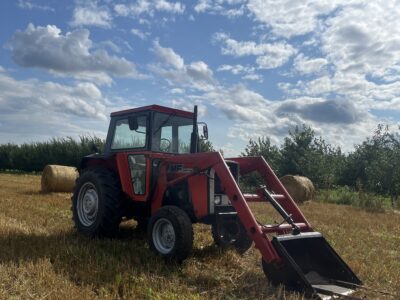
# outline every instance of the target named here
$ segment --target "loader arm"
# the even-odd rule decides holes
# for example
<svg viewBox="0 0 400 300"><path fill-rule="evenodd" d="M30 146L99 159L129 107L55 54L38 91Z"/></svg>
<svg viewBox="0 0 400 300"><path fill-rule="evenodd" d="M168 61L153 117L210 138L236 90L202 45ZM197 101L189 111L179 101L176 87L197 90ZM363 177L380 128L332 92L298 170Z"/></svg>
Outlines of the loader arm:
<svg viewBox="0 0 400 300"><path fill-rule="evenodd" d="M321 299L329 299L330 295L350 295L354 290L354 286L362 283L347 265L320 234L314 231L299 208L263 157L250 157L230 158L229 160L238 162L241 176L253 171L258 171L264 180L265 187L259 189L256 194L243 194L224 159L218 151L210 153L199 153L184 155L164 157L161 162L157 188L152 201L152 213L156 212L161 206L164 193L168 187L183 181L192 176L204 173L209 169L213 168L220 181L222 188L229 199L248 235L254 242L256 247L261 253L264 271L269 279L274 284L283 284L289 289L296 290ZM258 223L247 202L269 202L280 213L287 224L281 224L263 225ZM168 180L167 171L168 165L179 164L193 171L179 177ZM272 238L266 234L276 234Z"/></svg>
<svg viewBox="0 0 400 300"><path fill-rule="evenodd" d="M164 157L160 165L160 170L157 187L152 200L152 213L156 212L161 206L164 194L168 187L184 180L191 176L201 173L211 168L215 169L216 175L220 178L221 184L226 194L230 200L248 234L254 242L256 248L260 251L263 258L267 263L279 262L281 259L271 242L266 235L268 233L285 233L290 231L291 227L284 224L280 226L272 225L262 225L258 223L237 183L231 173L222 155L218 152L211 152L207 153L200 153L176 156ZM302 213L279 181L275 174L262 157L250 157L248 158L238 158L230 159L238 162L240 166L244 168L243 174L256 170L260 172L265 180L265 183L284 195L279 202L282 207L294 216L295 221L303 231L311 231L310 226ZM169 181L167 179L167 171L168 165L181 164L189 169L193 169L193 172L174 179ZM261 197L262 201L267 202L267 200Z"/></svg>
<svg viewBox="0 0 400 300"><path fill-rule="evenodd" d="M238 163L240 167L240 171L241 175L245 175L251 172L255 171L259 173L262 177L265 185L269 190L275 192L272 194L280 196L274 197L279 204L284 208L284 210L291 214L294 221L300 223L306 223L307 229L311 230L311 226L292 198L264 158L260 156L261 157L248 157L230 158L228 159ZM266 201L262 195L257 195L259 196L258 201Z"/></svg>

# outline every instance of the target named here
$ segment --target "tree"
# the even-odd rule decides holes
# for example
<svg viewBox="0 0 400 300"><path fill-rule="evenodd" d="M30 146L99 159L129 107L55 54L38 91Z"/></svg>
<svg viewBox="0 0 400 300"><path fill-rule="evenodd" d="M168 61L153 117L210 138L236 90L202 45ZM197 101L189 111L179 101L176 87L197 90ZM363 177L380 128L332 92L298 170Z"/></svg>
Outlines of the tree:
<svg viewBox="0 0 400 300"><path fill-rule="evenodd" d="M199 151L202 152L213 152L215 151L213 146L211 142L208 140L200 140L199 143Z"/></svg>
<svg viewBox="0 0 400 300"><path fill-rule="evenodd" d="M297 125L293 131L289 131L289 137L285 138L284 143L281 149L281 160L279 166L279 171L280 175L284 175L288 174L305 176L311 179L316 186L324 187L328 187L336 182L337 175L344 163L345 156L342 153L340 147L335 147L327 143L320 137L315 137L315 132L309 126L303 125L301 130Z"/></svg>
<svg viewBox="0 0 400 300"><path fill-rule="evenodd" d="M278 147L274 145L271 145L271 141L269 137L265 136L261 136L256 140L250 139L248 144L244 150L241 154L243 156L262 156L268 163L272 169L277 170L281 155Z"/></svg>
<svg viewBox="0 0 400 300"><path fill-rule="evenodd" d="M390 196L392 200L392 205L395 206L400 192L400 135L397 133L391 133L388 125L379 124L374 132L373 136L368 138L359 145L356 145L356 150L348 156L346 164L341 175L339 183L357 187L361 186L367 191L383 195Z"/></svg>
<svg viewBox="0 0 400 300"><path fill-rule="evenodd" d="M281 150L282 160L281 158L279 173L282 175L290 174L293 175L300 175L304 176L308 173L309 165L308 161L310 157L310 152L312 149L312 142L314 138L315 134L313 130L305 125L304 124L301 130L297 125L293 131L289 130L289 137L284 138L284 143Z"/></svg>

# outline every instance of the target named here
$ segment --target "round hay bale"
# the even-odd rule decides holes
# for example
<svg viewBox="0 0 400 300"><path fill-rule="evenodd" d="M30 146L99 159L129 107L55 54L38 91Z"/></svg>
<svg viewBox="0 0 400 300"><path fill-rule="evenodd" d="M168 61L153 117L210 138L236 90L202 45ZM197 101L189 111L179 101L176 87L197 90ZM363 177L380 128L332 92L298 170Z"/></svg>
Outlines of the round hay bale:
<svg viewBox="0 0 400 300"><path fill-rule="evenodd" d="M41 180L41 188L42 192L72 192L75 185L75 182L79 174L78 173L75 167L64 166L56 165L47 165L43 170Z"/></svg>
<svg viewBox="0 0 400 300"><path fill-rule="evenodd" d="M280 180L288 192L295 202L300 203L313 199L315 191L314 185L309 178L301 176L285 175Z"/></svg>

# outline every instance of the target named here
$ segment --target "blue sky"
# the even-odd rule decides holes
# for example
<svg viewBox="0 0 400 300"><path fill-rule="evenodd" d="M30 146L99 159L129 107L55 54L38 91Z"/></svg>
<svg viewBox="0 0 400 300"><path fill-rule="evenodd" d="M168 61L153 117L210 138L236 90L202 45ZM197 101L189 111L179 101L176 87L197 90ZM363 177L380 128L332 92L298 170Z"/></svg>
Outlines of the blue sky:
<svg viewBox="0 0 400 300"><path fill-rule="evenodd" d="M226 155L239 154L250 139L263 135L270 136L274 144L280 145L290 129L297 125L307 124L328 141L348 151L372 133L378 123L385 123L396 129L400 120L400 4L394 1L323 0L319 1L221 0L176 1L158 0L114 1L50 1L19 0L0 2L0 143L11 142L18 143L46 140L52 137L77 136L91 133L105 138L110 112L154 103L192 110L194 103L199 106L201 119L209 124L210 139L217 149L223 149Z"/></svg>

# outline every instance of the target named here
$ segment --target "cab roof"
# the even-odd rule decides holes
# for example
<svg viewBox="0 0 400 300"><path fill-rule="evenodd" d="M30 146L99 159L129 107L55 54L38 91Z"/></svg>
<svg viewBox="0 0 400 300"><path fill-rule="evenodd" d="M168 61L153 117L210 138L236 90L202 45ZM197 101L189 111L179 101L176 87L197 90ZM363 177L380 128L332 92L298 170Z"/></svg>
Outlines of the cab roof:
<svg viewBox="0 0 400 300"><path fill-rule="evenodd" d="M111 117L134 113L138 112L149 111L153 111L170 114L174 113L179 116L194 118L194 113L192 112L181 110L163 106L153 104L153 105L146 106L130 109L114 112L113 111L110 115Z"/></svg>

